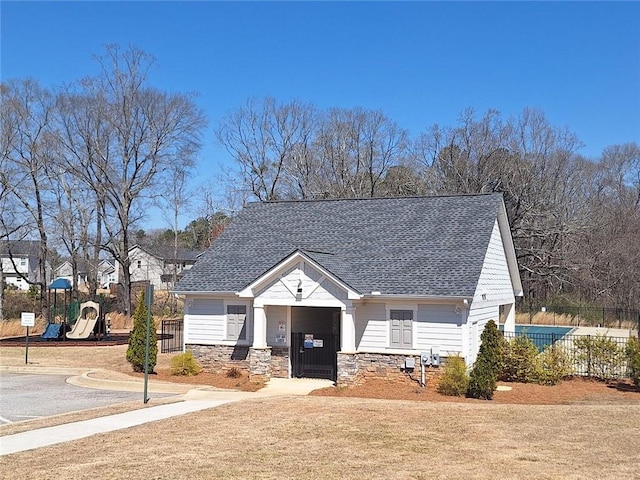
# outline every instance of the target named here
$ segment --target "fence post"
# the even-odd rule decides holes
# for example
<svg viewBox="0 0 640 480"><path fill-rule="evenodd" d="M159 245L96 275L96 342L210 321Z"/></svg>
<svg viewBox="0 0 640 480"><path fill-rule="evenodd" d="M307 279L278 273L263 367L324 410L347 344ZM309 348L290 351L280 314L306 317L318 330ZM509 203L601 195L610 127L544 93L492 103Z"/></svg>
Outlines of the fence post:
<svg viewBox="0 0 640 480"><path fill-rule="evenodd" d="M590 377L591 375L591 336L587 334L587 376Z"/></svg>

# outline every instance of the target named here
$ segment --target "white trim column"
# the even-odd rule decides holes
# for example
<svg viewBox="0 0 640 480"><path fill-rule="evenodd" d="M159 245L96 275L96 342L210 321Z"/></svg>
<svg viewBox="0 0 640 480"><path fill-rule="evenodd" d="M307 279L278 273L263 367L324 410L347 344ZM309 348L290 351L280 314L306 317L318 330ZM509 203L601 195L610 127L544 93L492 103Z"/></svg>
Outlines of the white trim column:
<svg viewBox="0 0 640 480"><path fill-rule="evenodd" d="M253 343L252 347L255 348L262 349L267 347L266 317L263 305L254 305L253 310L254 330Z"/></svg>
<svg viewBox="0 0 640 480"><path fill-rule="evenodd" d="M504 332L514 334L515 332L515 303L514 303L504 305L505 314L504 327Z"/></svg>
<svg viewBox="0 0 640 480"><path fill-rule="evenodd" d="M348 304L341 311L341 324L340 333L341 335L340 342L341 353L356 353L355 337L356 339L355 330L355 313L356 307Z"/></svg>

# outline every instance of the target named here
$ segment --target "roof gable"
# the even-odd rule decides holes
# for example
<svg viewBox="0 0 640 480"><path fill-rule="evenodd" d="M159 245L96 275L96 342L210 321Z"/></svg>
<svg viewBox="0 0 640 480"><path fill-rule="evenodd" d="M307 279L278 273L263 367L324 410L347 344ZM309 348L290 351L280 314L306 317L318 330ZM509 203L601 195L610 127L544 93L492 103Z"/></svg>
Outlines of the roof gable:
<svg viewBox="0 0 640 480"><path fill-rule="evenodd" d="M304 251L306 255L356 291L363 293L378 292L384 295L473 296L493 227L500 208L503 204L501 194L363 199L254 203L245 208L176 286L176 292L200 292L241 291L296 249Z"/></svg>

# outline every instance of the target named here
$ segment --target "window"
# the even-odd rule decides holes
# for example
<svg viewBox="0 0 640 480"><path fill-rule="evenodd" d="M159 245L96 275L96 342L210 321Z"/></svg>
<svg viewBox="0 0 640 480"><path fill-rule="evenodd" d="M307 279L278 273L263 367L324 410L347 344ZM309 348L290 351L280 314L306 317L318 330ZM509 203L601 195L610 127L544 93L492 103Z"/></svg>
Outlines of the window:
<svg viewBox="0 0 640 480"><path fill-rule="evenodd" d="M227 338L230 340L247 340L246 329L246 305L227 305Z"/></svg>
<svg viewBox="0 0 640 480"><path fill-rule="evenodd" d="M20 260L19 265L23 267L27 265L27 259L25 258L20 258Z"/></svg>
<svg viewBox="0 0 640 480"><path fill-rule="evenodd" d="M390 310L390 327L391 331L390 342L390 347L401 348L412 348L412 337L413 331L412 327L413 319L413 310Z"/></svg>
<svg viewBox="0 0 640 480"><path fill-rule="evenodd" d="M138 260L137 263L137 268L140 269L141 267L141 260Z"/></svg>

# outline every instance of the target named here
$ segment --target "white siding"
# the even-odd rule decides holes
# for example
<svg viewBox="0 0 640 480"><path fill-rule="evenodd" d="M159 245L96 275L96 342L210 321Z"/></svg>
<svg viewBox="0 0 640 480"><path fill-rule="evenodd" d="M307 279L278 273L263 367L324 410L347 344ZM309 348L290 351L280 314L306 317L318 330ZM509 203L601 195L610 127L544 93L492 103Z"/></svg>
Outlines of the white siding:
<svg viewBox="0 0 640 480"><path fill-rule="evenodd" d="M472 304L469 312L468 323L469 326L468 331L469 337L468 342L469 350L466 356L466 361L467 365L471 365L475 361L479 347L481 342L480 337L488 321L492 319L498 324L499 306L482 306L476 307Z"/></svg>
<svg viewBox="0 0 640 480"><path fill-rule="evenodd" d="M335 299L342 300L347 300L347 292L342 288L320 272L307 262L300 262L296 266L289 269L282 275L259 290L256 296L266 303L270 300L287 300L296 301L296 295L300 285L302 289L301 296L301 300L306 301L312 300L317 301L327 300L330 301Z"/></svg>
<svg viewBox="0 0 640 480"><path fill-rule="evenodd" d="M389 343L389 323L384 303L365 303L367 304L357 306L355 318L356 340L356 349L365 349L370 348L379 349L388 347Z"/></svg>
<svg viewBox="0 0 640 480"><path fill-rule="evenodd" d="M223 299L191 298L187 297L185 302L186 306L184 319L185 325L184 337L187 344L213 344L217 342L225 340L226 326L225 304Z"/></svg>
<svg viewBox="0 0 640 480"><path fill-rule="evenodd" d="M284 306L265 306L265 311L267 322L266 332L267 338L267 345L272 346L279 346L284 347L289 346L290 332L290 326L288 323L288 307ZM283 335L286 342L276 342L276 335ZM284 331L280 331L280 325L283 324L285 329Z"/></svg>
<svg viewBox="0 0 640 480"><path fill-rule="evenodd" d="M497 219L496 219L476 289L473 301L476 304L483 303L486 305L497 305L514 303L515 299L502 239L499 228Z"/></svg>
<svg viewBox="0 0 640 480"><path fill-rule="evenodd" d="M456 306L443 304L419 304L418 307L416 327L416 341L414 344L414 348L422 350L426 350L432 347L440 347L440 355L463 354L462 327L463 318L460 309L456 314Z"/></svg>

